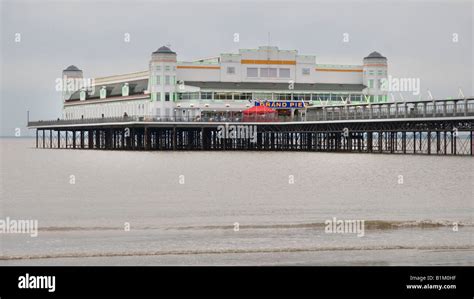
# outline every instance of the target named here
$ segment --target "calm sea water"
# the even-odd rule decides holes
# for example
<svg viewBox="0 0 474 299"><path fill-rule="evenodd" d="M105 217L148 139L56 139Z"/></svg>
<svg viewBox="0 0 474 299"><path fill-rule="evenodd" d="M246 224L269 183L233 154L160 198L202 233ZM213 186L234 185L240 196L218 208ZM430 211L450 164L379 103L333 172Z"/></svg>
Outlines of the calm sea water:
<svg viewBox="0 0 474 299"><path fill-rule="evenodd" d="M0 139L1 190L0 219L38 219L39 235L35 238L22 234L0 234L0 265L473 265L474 159L467 157L450 157L399 155L274 152L135 152L80 150L34 149L34 139ZM345 220L364 220L366 225L363 238L353 234L325 234L325 221L334 218ZM457 231L452 228L455 222L459 224ZM131 230L124 229L128 222Z"/></svg>

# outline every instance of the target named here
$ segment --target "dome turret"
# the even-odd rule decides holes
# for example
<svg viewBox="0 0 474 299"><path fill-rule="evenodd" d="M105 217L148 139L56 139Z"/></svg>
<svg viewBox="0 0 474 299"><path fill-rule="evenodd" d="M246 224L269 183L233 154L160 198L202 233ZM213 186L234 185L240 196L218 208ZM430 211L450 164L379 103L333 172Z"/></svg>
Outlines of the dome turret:
<svg viewBox="0 0 474 299"><path fill-rule="evenodd" d="M64 71L81 71L79 68L74 65L72 65L68 66L65 70L64 68Z"/></svg>
<svg viewBox="0 0 474 299"><path fill-rule="evenodd" d="M366 57L363 58L365 59L386 59L386 57L382 56L379 52L375 51L371 53Z"/></svg>
<svg viewBox="0 0 474 299"><path fill-rule="evenodd" d="M170 48L166 46L163 46L161 47L157 50L152 53L154 54L176 54L175 52L170 49Z"/></svg>

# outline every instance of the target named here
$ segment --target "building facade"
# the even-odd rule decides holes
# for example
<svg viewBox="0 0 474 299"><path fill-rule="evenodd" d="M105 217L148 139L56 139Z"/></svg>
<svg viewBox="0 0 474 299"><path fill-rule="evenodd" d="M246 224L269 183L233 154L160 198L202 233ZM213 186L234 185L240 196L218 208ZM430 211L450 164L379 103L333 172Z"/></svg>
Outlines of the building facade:
<svg viewBox="0 0 474 299"><path fill-rule="evenodd" d="M238 53L222 54L218 56L190 62L177 61L177 53L164 45L151 54L148 71L98 78L93 79L93 86L84 86L77 90L63 92L63 119L79 119L135 116L154 119L187 120L205 119L214 120L238 120L244 111L255 105L268 105L276 108L282 117L304 117L305 107L344 101L349 102L387 102L387 92L381 89L383 79L387 77L387 58L374 51L362 60L363 65L327 65L317 64L316 55L299 55L296 50L281 50L276 47L263 46L256 49L241 49ZM63 71L63 79L84 80L83 71L74 66L70 66Z"/></svg>

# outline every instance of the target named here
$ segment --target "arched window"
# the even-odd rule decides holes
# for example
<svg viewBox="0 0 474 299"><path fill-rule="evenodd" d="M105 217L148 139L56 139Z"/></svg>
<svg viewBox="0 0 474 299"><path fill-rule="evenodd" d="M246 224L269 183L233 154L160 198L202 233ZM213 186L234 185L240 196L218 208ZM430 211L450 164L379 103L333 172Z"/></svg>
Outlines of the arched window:
<svg viewBox="0 0 474 299"><path fill-rule="evenodd" d="M100 99L105 99L106 97L106 88L107 87L103 86L100 91Z"/></svg>
<svg viewBox="0 0 474 299"><path fill-rule="evenodd" d="M129 96L129 85L130 84L126 83L122 86L122 96Z"/></svg>
<svg viewBox="0 0 474 299"><path fill-rule="evenodd" d="M86 92L83 88L80 92L80 100L83 101L86 99Z"/></svg>

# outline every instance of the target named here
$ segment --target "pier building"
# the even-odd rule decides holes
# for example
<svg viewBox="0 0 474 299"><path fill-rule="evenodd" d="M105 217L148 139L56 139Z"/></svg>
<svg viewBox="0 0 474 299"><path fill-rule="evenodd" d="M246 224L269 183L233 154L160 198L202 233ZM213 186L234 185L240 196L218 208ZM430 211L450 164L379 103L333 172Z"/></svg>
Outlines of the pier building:
<svg viewBox="0 0 474 299"><path fill-rule="evenodd" d="M297 120L305 117L306 108L324 102L336 103L340 102L355 103L366 102L379 103L387 101L387 92L381 89L381 80L387 77L387 58L375 51L360 59L361 65L319 64L316 55L300 55L297 50L284 50L271 46L263 46L256 49L241 49L236 53L223 53L217 56L193 61L179 61L177 53L165 45L152 52L149 61L149 69L139 72L94 78L93 85L62 93L63 107L63 119L67 120L132 116L151 118L177 120L209 119L222 121L240 119L246 109L253 107L256 103L273 105L279 118ZM63 70L63 79L84 79L83 71L72 65Z"/></svg>
<svg viewBox="0 0 474 299"><path fill-rule="evenodd" d="M151 53L148 69L144 71L89 80L77 66L69 66L63 72L63 81L77 81L76 89L63 91L63 117L55 120L28 121L28 128L36 130L36 148L100 149L107 150L234 150L343 152L474 156L474 97L462 95L456 98L389 101L381 82L387 77L387 58L376 51L361 59L362 65L318 65L317 57L312 55L299 55L296 50L281 50L276 47L260 47L256 49L242 49L234 53L188 62L179 61L177 53L164 45Z"/></svg>

